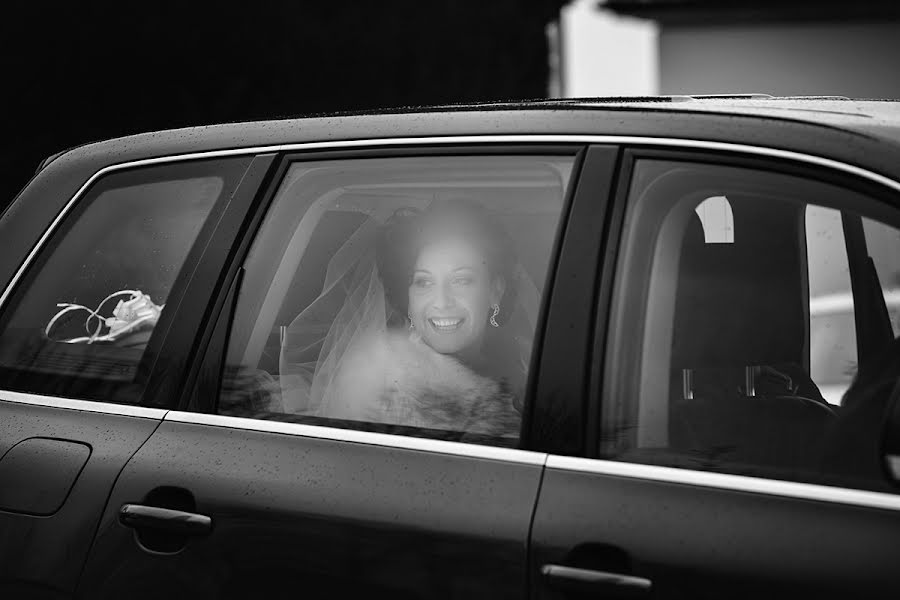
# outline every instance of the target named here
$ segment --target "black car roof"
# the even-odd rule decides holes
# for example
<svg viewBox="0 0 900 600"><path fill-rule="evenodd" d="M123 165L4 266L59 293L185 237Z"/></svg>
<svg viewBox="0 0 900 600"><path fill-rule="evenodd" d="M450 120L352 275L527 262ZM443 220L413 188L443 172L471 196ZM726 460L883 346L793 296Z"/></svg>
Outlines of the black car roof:
<svg viewBox="0 0 900 600"><path fill-rule="evenodd" d="M521 101L400 108L354 113L309 116L202 126L146 133L85 145L63 154L54 164L73 160L98 166L170 155L240 148L265 147L314 142L478 135L599 135L689 139L763 146L827 157L878 172L894 179L900 179L900 102L835 98L775 98L764 96L665 96L637 98L589 98Z"/></svg>
<svg viewBox="0 0 900 600"><path fill-rule="evenodd" d="M609 99L576 99L571 102L578 106L615 106L661 110L661 105L670 105L671 109L683 112L699 112L789 119L832 126L884 138L900 144L900 101L886 100L855 100L839 97L795 97L777 98L765 95L739 96L726 96L672 96L668 102L660 102L654 99L620 102Z"/></svg>

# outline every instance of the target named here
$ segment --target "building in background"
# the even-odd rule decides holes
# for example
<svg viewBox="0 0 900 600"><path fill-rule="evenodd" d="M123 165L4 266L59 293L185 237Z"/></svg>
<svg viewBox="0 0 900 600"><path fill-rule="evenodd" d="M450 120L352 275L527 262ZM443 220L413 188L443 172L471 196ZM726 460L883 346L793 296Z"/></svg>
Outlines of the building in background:
<svg viewBox="0 0 900 600"><path fill-rule="evenodd" d="M764 93L781 96L804 95L840 95L861 98L900 98L900 69L896 64L900 51L900 2L889 0L609 0L593 4L598 12L626 24L636 20L656 29L656 60L643 58L647 52L644 46L613 48L607 56L608 69L619 69L624 89L629 89L633 69L658 71L656 91L661 94ZM643 61L638 67L617 63L622 56Z"/></svg>
<svg viewBox="0 0 900 600"><path fill-rule="evenodd" d="M559 24L562 65L561 70L561 95L566 97L633 96L655 95L659 93L658 46L658 27L654 21L615 13L606 9L596 0L575 0L562 8Z"/></svg>

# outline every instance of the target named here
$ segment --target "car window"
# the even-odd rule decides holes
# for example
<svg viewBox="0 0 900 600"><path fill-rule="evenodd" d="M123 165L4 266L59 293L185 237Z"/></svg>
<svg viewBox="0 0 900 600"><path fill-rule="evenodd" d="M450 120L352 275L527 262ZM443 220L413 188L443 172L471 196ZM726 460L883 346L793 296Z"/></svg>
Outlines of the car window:
<svg viewBox="0 0 900 600"><path fill-rule="evenodd" d="M544 282L573 162L569 156L438 156L299 162L290 167L246 259L217 410L221 414L514 446L517 440L531 349Z"/></svg>
<svg viewBox="0 0 900 600"><path fill-rule="evenodd" d="M884 206L850 190L798 177L734 167L647 160L637 162L631 184L616 286L604 406L601 454L608 458L688 468L875 489L886 488L878 446L896 371L898 344L887 314L896 315L894 300L900 266L897 223ZM862 215L869 208L876 216Z"/></svg>
<svg viewBox="0 0 900 600"><path fill-rule="evenodd" d="M228 197L248 164L246 158L138 168L114 173L99 178L76 203L50 237L5 305L0 324L0 368L4 388L76 398L130 403L139 401L146 373L139 366L158 322L167 311L167 301L192 246L218 200Z"/></svg>

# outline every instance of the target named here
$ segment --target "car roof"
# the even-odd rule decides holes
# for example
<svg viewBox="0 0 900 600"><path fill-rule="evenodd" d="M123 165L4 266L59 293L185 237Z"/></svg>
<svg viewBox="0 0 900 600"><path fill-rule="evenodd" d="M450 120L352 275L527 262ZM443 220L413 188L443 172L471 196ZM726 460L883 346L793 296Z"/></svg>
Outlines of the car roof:
<svg viewBox="0 0 900 600"><path fill-rule="evenodd" d="M672 96L667 104L676 110L684 112L699 112L779 118L823 124L884 138L896 142L900 142L900 102L891 100L857 100L841 97L775 97L764 95L730 96L725 95L705 96ZM605 99L579 99L574 102L580 106L626 106L660 110L660 102L648 101L619 103Z"/></svg>
<svg viewBox="0 0 900 600"><path fill-rule="evenodd" d="M169 155L255 147L269 147L316 142L457 136L512 135L576 135L690 139L769 147L827 157L871 170L900 181L900 102L822 97L775 98L762 95L710 96L611 97L605 98L549 99L386 109L199 126L140 134L84 145L65 153L43 165L75 160L101 166Z"/></svg>
<svg viewBox="0 0 900 600"><path fill-rule="evenodd" d="M552 99L483 104L451 105L430 109L532 109L536 107L577 110L609 110L675 113L702 113L790 120L828 126L857 132L900 143L900 100L876 99L855 99L839 96L804 96L776 97L765 94L712 94L708 95L678 95L631 97L595 97Z"/></svg>

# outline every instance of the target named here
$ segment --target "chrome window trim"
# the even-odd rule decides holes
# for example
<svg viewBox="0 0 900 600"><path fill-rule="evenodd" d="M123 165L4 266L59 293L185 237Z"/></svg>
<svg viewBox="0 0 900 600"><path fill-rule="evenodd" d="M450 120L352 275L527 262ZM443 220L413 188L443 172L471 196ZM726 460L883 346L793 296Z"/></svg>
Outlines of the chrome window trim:
<svg viewBox="0 0 900 600"><path fill-rule="evenodd" d="M95 401L73 399L10 391L0 390L0 402L5 402L82 411L133 417L161 419L166 415L168 409L153 408L140 406L117 404Z"/></svg>
<svg viewBox="0 0 900 600"><path fill-rule="evenodd" d="M550 455L545 463L547 469L620 477L743 492L771 496L833 503L895 511L900 511L900 494L893 494L822 485L678 468L617 461Z"/></svg>
<svg viewBox="0 0 900 600"><path fill-rule="evenodd" d="M533 451L407 436L288 422L265 420L231 416L179 411L170 411L165 416L164 421L278 434L335 441L373 445L377 446L467 457L537 466L544 466L548 454Z"/></svg>

